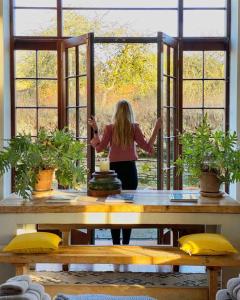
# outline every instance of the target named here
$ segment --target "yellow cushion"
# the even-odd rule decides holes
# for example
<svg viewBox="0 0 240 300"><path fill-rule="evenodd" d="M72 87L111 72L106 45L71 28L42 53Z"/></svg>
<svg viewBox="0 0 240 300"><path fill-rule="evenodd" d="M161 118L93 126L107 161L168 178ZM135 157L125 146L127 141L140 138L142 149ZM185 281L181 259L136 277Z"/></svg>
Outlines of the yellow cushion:
<svg viewBox="0 0 240 300"><path fill-rule="evenodd" d="M59 244L61 240L61 238L57 235L52 233L42 232L38 232L34 233L30 233L18 235L12 239L12 240L3 250L4 252L21 253L48 253L58 249Z"/></svg>
<svg viewBox="0 0 240 300"><path fill-rule="evenodd" d="M225 237L219 234L203 233L201 234L195 234L187 235L182 237L178 240L180 244L180 249L187 253L191 255L221 255L237 253L238 252Z"/></svg>

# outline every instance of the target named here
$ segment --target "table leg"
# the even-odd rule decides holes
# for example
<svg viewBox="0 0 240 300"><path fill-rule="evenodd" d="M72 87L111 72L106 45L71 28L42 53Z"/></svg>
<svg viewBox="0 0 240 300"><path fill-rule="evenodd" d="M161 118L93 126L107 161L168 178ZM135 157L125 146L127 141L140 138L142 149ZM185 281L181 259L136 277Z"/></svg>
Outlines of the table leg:
<svg viewBox="0 0 240 300"><path fill-rule="evenodd" d="M0 231L0 246L1 248L11 241L10 240L16 235L17 230L17 226L15 222L14 215L9 216L8 214L2 214L0 217L1 230ZM0 283L2 283L8 279L13 276L15 276L15 268L13 265L5 264L0 264Z"/></svg>

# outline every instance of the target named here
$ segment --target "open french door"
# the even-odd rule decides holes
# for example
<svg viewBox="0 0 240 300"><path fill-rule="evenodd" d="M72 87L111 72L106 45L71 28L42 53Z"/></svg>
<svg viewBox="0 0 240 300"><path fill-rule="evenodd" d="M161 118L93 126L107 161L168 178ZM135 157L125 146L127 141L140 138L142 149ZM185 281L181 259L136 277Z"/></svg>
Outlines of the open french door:
<svg viewBox="0 0 240 300"><path fill-rule="evenodd" d="M60 121L59 128L62 128L66 126L75 134L76 139L84 141L86 144L86 149L87 167L89 171L89 177L95 168L94 157L94 151L90 145L90 141L93 134L91 129L87 124L88 118L94 115L94 33L89 33L84 35L66 39L60 42L58 52L60 56L59 59L60 63L59 72L60 81L59 92L59 106L61 109L58 114L61 116Z"/></svg>
<svg viewBox="0 0 240 300"><path fill-rule="evenodd" d="M179 155L178 136L179 114L178 91L178 54L179 50L178 39L169 36L159 31L157 39L158 47L158 70L157 103L157 115L162 117L163 121L163 125L159 134L158 139L157 155L158 157L158 189L180 189L180 184L179 177L177 174L176 167L174 163Z"/></svg>
<svg viewBox="0 0 240 300"><path fill-rule="evenodd" d="M178 58L179 46L178 39L159 32L157 37L125 37L105 38L98 37L94 39L94 34L90 33L77 37L66 39L59 44L59 59L60 63L59 72L60 83L59 90L59 108L60 122L59 127L68 126L71 131L74 131L77 139L86 141L87 148L87 165L89 172L89 177L95 168L95 162L94 151L90 145L90 141L92 137L92 131L87 124L87 119L95 113L95 103L94 58L94 43L106 43L110 44L117 43L150 43L157 44L157 117L162 116L163 120L163 125L158 137L157 144L157 189L180 189L180 179L176 173L176 168L174 163L179 154L178 138L179 118L178 85Z"/></svg>

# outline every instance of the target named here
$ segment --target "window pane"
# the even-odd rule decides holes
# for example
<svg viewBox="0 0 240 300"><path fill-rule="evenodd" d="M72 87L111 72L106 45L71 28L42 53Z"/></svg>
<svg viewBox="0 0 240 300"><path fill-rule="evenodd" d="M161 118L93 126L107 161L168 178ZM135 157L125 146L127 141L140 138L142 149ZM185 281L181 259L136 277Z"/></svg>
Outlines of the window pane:
<svg viewBox="0 0 240 300"><path fill-rule="evenodd" d="M225 30L226 26L225 25L225 19L226 13L225 11L213 10L194 10L196 11L191 10L189 11L185 11L184 14L184 36L194 36L198 37L205 36L203 37L220 36L224 36L226 35Z"/></svg>
<svg viewBox="0 0 240 300"><path fill-rule="evenodd" d="M79 114L80 125L79 123L80 132L79 133L80 137L87 137L87 109L82 109L84 108L80 109Z"/></svg>
<svg viewBox="0 0 240 300"><path fill-rule="evenodd" d="M163 106L167 106L167 97L168 97L167 93L168 79L165 75L163 78L163 85L162 98L162 102Z"/></svg>
<svg viewBox="0 0 240 300"><path fill-rule="evenodd" d="M204 66L205 72L204 77L207 78L225 78L225 52L219 51L207 51L205 52L204 53Z"/></svg>
<svg viewBox="0 0 240 300"><path fill-rule="evenodd" d="M17 78L36 77L36 51L20 50L16 50L15 53L15 75Z"/></svg>
<svg viewBox="0 0 240 300"><path fill-rule="evenodd" d="M184 0L184 7L226 7L226 0L197 0L199 1L193 0Z"/></svg>
<svg viewBox="0 0 240 300"><path fill-rule="evenodd" d="M174 165L174 146L175 146L174 142L174 138L171 138L170 141L170 166L173 167Z"/></svg>
<svg viewBox="0 0 240 300"><path fill-rule="evenodd" d="M68 112L68 127L71 132L76 136L76 109L68 109L67 114Z"/></svg>
<svg viewBox="0 0 240 300"><path fill-rule="evenodd" d="M16 80L15 83L16 84L15 88L16 106L35 106L36 104L36 81L34 80Z"/></svg>
<svg viewBox="0 0 240 300"><path fill-rule="evenodd" d="M57 78L57 52L55 51L38 51L38 77L43 78Z"/></svg>
<svg viewBox="0 0 240 300"><path fill-rule="evenodd" d="M15 9L15 35L20 36L22 35L27 36L57 36L57 15L56 10L28 9Z"/></svg>
<svg viewBox="0 0 240 300"><path fill-rule="evenodd" d="M166 137L168 136L167 127L167 118L168 110L167 108L163 108L162 111L163 124L162 125L163 132L163 136Z"/></svg>
<svg viewBox="0 0 240 300"><path fill-rule="evenodd" d="M173 36L177 36L177 12L175 11L133 11L124 11L114 10L116 11L104 10L99 11L87 10L81 11L75 10L63 11L63 32L64 36L77 36L93 31L96 36L156 36L157 32L161 31Z"/></svg>
<svg viewBox="0 0 240 300"><path fill-rule="evenodd" d="M36 121L36 109L16 109L16 133L19 134L30 134L34 136L38 135L37 134Z"/></svg>
<svg viewBox="0 0 240 300"><path fill-rule="evenodd" d="M199 78L203 78L203 52L201 51L184 51L183 56L183 78L188 78L192 79Z"/></svg>
<svg viewBox="0 0 240 300"><path fill-rule="evenodd" d="M175 102L174 104L174 80L172 79L170 79L170 106L174 106Z"/></svg>
<svg viewBox="0 0 240 300"><path fill-rule="evenodd" d="M170 109L170 136L174 136L174 109Z"/></svg>
<svg viewBox="0 0 240 300"><path fill-rule="evenodd" d="M226 85L225 81L218 81L213 80L209 81L205 81L204 84L204 106L209 107L225 107L225 85Z"/></svg>
<svg viewBox="0 0 240 300"><path fill-rule="evenodd" d="M68 81L68 106L76 106L76 78L69 78Z"/></svg>
<svg viewBox="0 0 240 300"><path fill-rule="evenodd" d="M68 76L71 76L76 75L76 52L75 48L69 48L67 53L68 57Z"/></svg>
<svg viewBox="0 0 240 300"><path fill-rule="evenodd" d="M183 83L183 107L201 107L203 103L203 97L202 92L203 90L202 81L198 81L184 80Z"/></svg>
<svg viewBox="0 0 240 300"><path fill-rule="evenodd" d="M189 131L193 131L196 127L197 126L198 126L201 121L203 116L202 111L201 109L183 109L183 130Z"/></svg>
<svg viewBox="0 0 240 300"><path fill-rule="evenodd" d="M15 6L19 6L32 7L56 7L56 0L31 0L33 1L25 0L15 0Z"/></svg>
<svg viewBox="0 0 240 300"><path fill-rule="evenodd" d="M38 112L38 125L40 129L42 127L48 130L53 130L57 128L58 124L57 109L39 109Z"/></svg>
<svg viewBox="0 0 240 300"><path fill-rule="evenodd" d="M212 129L221 130L225 130L225 113L223 109L205 109L204 111L205 115L207 112L208 119L210 124L212 128Z"/></svg>
<svg viewBox="0 0 240 300"><path fill-rule="evenodd" d="M87 50L86 52L87 48L86 45L83 45L79 46L79 73L82 74L86 74L87 72Z"/></svg>
<svg viewBox="0 0 240 300"><path fill-rule="evenodd" d="M53 80L39 80L38 83L38 101L39 106L53 106L57 107L58 102L57 98L57 81Z"/></svg>
<svg viewBox="0 0 240 300"><path fill-rule="evenodd" d="M79 100L80 106L86 106L87 104L87 77L80 77L79 80Z"/></svg>
<svg viewBox="0 0 240 300"><path fill-rule="evenodd" d="M141 0L136 1L134 0L121 0L116 1L108 0L81 0L83 1L75 0L63 0L63 7L104 7L155 7L173 7L177 8L178 4L178 0Z"/></svg>

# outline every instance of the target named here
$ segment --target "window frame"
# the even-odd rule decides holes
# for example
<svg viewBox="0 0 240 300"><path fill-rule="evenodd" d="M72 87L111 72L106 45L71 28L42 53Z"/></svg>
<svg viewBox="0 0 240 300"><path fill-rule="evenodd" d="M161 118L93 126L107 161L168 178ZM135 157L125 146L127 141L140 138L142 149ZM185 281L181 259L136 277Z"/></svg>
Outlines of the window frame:
<svg viewBox="0 0 240 300"><path fill-rule="evenodd" d="M225 130L229 131L229 109L230 103L229 96L230 84L229 80L230 72L230 57L231 13L231 0L226 0L226 37L183 37L184 13L185 10L219 10L224 8L214 7L190 7L184 8L184 0L178 0L178 8L168 8L171 10L177 10L178 35L179 43L179 48L178 63L179 67L178 72L178 107L179 108L177 122L176 126L181 134L183 130L183 58L184 51L226 51L225 78ZM56 0L56 7L35 7L32 9L55 9L57 12L57 36L51 36L47 37L39 36L15 36L14 33L14 0L10 0L10 71L11 93L11 135L15 137L16 131L16 114L15 91L15 76L14 53L15 50L50 50L57 51L58 78L62 78L61 61L61 41L68 37L63 37L63 15L62 0ZM58 81L58 128L62 129L65 125L66 113L64 109L65 105L63 102L61 83ZM182 189L183 184L182 177L178 177L178 182L175 188ZM181 147L178 143L178 154L181 154ZM166 10L167 8L163 8L160 10ZM112 39L106 38L110 41ZM30 9L31 7L26 8Z"/></svg>

